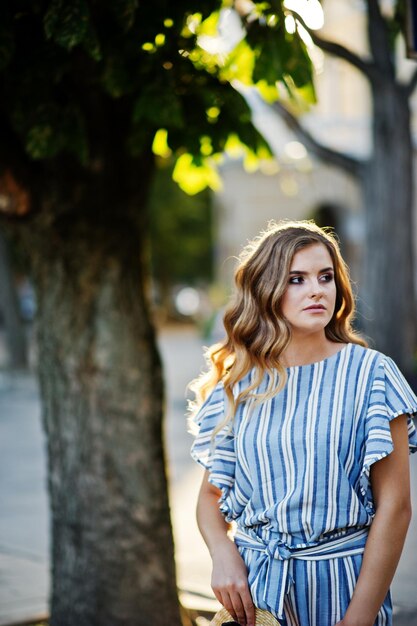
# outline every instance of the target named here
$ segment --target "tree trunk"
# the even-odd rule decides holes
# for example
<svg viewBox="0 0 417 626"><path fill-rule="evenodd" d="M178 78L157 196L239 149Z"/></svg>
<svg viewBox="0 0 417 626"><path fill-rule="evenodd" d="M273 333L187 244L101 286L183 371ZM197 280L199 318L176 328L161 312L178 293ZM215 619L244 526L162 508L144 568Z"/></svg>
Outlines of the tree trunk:
<svg viewBox="0 0 417 626"><path fill-rule="evenodd" d="M373 156L366 168L363 187L367 225L364 275L365 288L360 295L365 304L363 308L365 331L372 339L376 348L392 357L406 372L411 372L416 340L416 313L413 276L414 269L412 231L413 218L412 177L412 152L409 103L404 89L388 80L373 85Z"/></svg>
<svg viewBox="0 0 417 626"><path fill-rule="evenodd" d="M322 145L303 128L294 115L277 102L273 105L287 124L314 154L323 160L359 177L362 185L366 228L363 275L358 306L360 317L359 323L374 347L392 357L408 375L413 371L417 336L416 297L414 283L413 233L415 226L413 218L413 155L408 87L396 82L388 24L381 15L378 0L368 0L368 34L372 57L372 61L365 61L343 46L324 40L312 33L313 41L325 51L345 60L362 71L372 90L373 115L372 119L373 151L368 161L361 162Z"/></svg>
<svg viewBox="0 0 417 626"><path fill-rule="evenodd" d="M111 188L105 174L94 185L61 184L58 176L50 176L55 186L43 197L41 214L31 233L39 242L34 262L38 302L39 369L44 419L48 445L52 540L51 626L154 626L180 623L161 431L163 392L161 366L145 301L141 259L143 225L135 216L142 215L150 171L135 170L131 178L140 182L136 199L121 181L117 189ZM115 156L114 167L119 167Z"/></svg>
<svg viewBox="0 0 417 626"><path fill-rule="evenodd" d="M24 325L21 319L17 294L10 265L10 258L7 242L2 232L0 230L0 311L3 315L8 352L8 365L12 368L26 368L28 364L27 348L27 344Z"/></svg>

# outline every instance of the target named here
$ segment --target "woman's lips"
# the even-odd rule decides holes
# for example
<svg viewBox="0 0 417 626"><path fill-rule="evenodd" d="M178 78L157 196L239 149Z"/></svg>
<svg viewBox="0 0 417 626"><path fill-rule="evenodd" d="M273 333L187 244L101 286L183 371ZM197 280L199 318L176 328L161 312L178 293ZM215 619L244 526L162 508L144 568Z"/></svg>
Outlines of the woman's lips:
<svg viewBox="0 0 417 626"><path fill-rule="evenodd" d="M310 306L305 308L304 310L309 311L317 311L315 312L325 311L325 307L322 305L312 305Z"/></svg>

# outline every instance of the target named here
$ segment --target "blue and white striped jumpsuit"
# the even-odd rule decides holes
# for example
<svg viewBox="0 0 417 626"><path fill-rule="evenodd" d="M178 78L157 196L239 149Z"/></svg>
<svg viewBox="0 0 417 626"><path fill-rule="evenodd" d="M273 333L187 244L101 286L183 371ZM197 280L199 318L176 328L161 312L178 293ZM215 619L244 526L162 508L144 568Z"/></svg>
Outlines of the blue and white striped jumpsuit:
<svg viewBox="0 0 417 626"><path fill-rule="evenodd" d="M258 405L249 400L239 406L234 419L232 432L220 432L213 443L211 436L214 428L224 417L226 399L222 383L217 385L194 418L199 430L192 447L192 457L209 471L209 482L221 489L220 508L227 521L236 523L235 541L248 569L249 586L255 605L273 613L284 626L334 626L345 614L358 577L368 531L375 513L370 482L370 466L393 451L389 422L400 414L417 414L417 399L393 361L379 352L349 343L341 351L319 362L287 368L288 380L284 389L273 398ZM374 626L390 626L392 622L391 598L388 593ZM410 451L417 451L417 438L413 420L408 418ZM236 394L249 385L253 376L252 371L236 385ZM269 378L266 374L256 393L265 391Z"/></svg>

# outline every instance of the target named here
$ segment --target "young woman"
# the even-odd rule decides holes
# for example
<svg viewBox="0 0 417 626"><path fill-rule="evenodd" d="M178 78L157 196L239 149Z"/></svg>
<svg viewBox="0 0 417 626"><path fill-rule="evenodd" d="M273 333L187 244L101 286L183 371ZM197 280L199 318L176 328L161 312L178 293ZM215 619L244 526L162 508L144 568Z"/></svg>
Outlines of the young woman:
<svg viewBox="0 0 417 626"><path fill-rule="evenodd" d="M191 454L206 469L198 498L197 520L213 561L212 587L218 600L241 626L255 626L255 607L271 612L283 626L391 626L392 612L389 587L399 560L411 515L408 452L417 450L417 438L411 415L417 412L417 399L392 359L370 348L350 327L355 308L347 270L334 237L310 222L274 223L243 251L236 273L236 294L224 317L226 340L208 350L210 371L192 384L197 397L193 419L198 430ZM234 521L234 538L227 532Z"/></svg>

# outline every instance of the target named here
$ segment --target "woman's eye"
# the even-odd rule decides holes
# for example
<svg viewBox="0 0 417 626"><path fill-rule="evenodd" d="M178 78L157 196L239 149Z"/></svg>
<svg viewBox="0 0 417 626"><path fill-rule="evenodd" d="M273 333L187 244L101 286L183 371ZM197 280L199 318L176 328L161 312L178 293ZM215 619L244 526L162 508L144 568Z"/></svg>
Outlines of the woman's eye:
<svg viewBox="0 0 417 626"><path fill-rule="evenodd" d="M322 274L321 280L323 280L323 282L331 282L333 279L333 274L324 274L323 276Z"/></svg>
<svg viewBox="0 0 417 626"><path fill-rule="evenodd" d="M301 284L303 281L303 277L301 276L293 276L295 277L291 277L289 281L290 284Z"/></svg>

